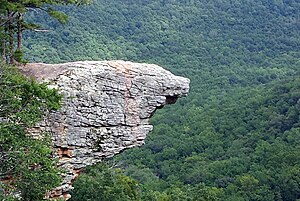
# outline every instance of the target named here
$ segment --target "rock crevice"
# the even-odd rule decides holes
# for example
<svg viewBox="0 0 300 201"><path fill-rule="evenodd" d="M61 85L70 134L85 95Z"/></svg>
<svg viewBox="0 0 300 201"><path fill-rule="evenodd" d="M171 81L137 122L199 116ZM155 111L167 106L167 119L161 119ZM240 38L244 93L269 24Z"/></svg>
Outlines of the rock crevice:
<svg viewBox="0 0 300 201"><path fill-rule="evenodd" d="M111 157L125 149L142 145L146 136L152 129L152 125L149 124L149 119L154 113L157 108L161 108L166 104L171 104L176 102L177 98L187 95L189 88L189 79L173 75L173 74L156 65L150 64L144 64L122 61L87 61L83 62L76 62L61 64L28 64L22 70L25 75L33 76L40 81L45 81L49 82L49 87L56 88L64 95L63 107L58 111L50 113L46 119L35 127L29 131L33 136L37 135L41 131L48 131L52 134L53 148L59 160L59 165L67 170L62 186L55 189L49 196L49 198L61 197L69 198L69 192L72 187L71 183L75 179L82 168L99 162L105 158Z"/></svg>

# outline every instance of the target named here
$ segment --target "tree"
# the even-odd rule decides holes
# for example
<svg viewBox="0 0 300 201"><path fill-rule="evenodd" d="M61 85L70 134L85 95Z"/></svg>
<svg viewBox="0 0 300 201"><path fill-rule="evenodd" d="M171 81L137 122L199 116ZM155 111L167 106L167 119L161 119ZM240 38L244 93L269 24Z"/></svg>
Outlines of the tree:
<svg viewBox="0 0 300 201"><path fill-rule="evenodd" d="M73 4L77 5L86 4L90 2L90 0L22 0L18 1L10 0L0 0L0 25L2 47L2 55L6 62L12 64L16 61L21 62L22 60L22 35L23 31L29 29L34 30L38 27L36 24L28 23L24 20L24 14L29 11L38 9L44 11L52 17L58 20L59 22L64 23L67 21L67 16L63 13L59 11L54 8L55 5L64 5ZM14 38L15 34L17 37L17 46L15 52Z"/></svg>
<svg viewBox="0 0 300 201"><path fill-rule="evenodd" d="M140 200L138 196L137 182L131 178L122 174L121 169L110 168L107 164L103 163L98 165L94 167L88 167L80 176L74 183L74 190L71 192L72 196L72 201L81 201L85 200L102 201L117 201L121 200L126 201L136 201Z"/></svg>
<svg viewBox="0 0 300 201"><path fill-rule="evenodd" d="M25 129L15 124L7 124L1 123L0 128L1 135L0 137L1 151L0 155L1 159L0 177L3 181L5 185L5 192L2 196L0 192L0 197L6 197L9 195L19 195L24 200L37 201L42 200L46 192L59 185L61 181L59 169L56 166L56 162L52 157L52 152L49 141L45 138L42 140L37 140L27 137L26 134Z"/></svg>
<svg viewBox="0 0 300 201"><path fill-rule="evenodd" d="M49 139L45 134L41 133L39 140L28 137L25 131L39 121L44 114L50 110L59 108L59 104L61 97L56 90L49 90L45 84L39 84L32 79L28 79L23 76L14 68L0 63L0 155L0 200L4 200L15 199L29 201L38 201L42 200L46 192L59 185L61 179L60 174L60 170L52 156L52 152Z"/></svg>

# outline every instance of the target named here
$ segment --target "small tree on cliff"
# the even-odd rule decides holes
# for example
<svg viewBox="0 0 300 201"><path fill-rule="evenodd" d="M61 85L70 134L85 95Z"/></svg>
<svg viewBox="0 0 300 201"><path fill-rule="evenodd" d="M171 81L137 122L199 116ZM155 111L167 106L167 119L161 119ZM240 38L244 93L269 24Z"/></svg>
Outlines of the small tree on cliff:
<svg viewBox="0 0 300 201"><path fill-rule="evenodd" d="M67 16L63 13L56 10L53 6L58 5L64 5L73 4L77 5L86 4L90 2L90 0L17 0L0 0L0 38L1 46L0 50L3 58L7 63L14 64L15 60L20 62L22 59L22 34L24 30L35 30L38 26L35 24L27 23L24 19L24 14L31 10L40 10L45 12L62 23L65 23L67 20ZM14 44L15 40L15 36L17 41L17 45ZM14 49L16 45L16 50Z"/></svg>
<svg viewBox="0 0 300 201"><path fill-rule="evenodd" d="M54 90L49 90L45 84L37 84L34 80L28 79L23 76L15 69L0 62L0 200L15 200L16 195L21 196L16 200L34 201L38 201L42 200L46 192L59 185L61 179L60 175L60 171L57 167L56 161L52 157L52 152L49 140L45 137L39 140L32 139L26 135L26 130L39 121L46 111L59 108L61 96ZM44 136L41 132L40 137Z"/></svg>

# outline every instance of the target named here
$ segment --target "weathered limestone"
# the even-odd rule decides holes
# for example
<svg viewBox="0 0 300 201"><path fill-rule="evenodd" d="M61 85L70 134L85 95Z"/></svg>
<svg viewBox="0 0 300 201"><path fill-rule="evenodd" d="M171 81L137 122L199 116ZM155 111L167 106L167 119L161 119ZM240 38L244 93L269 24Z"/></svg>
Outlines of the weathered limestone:
<svg viewBox="0 0 300 201"><path fill-rule="evenodd" d="M68 193L72 187L72 182L78 175L81 169L87 166L99 162L104 158L110 157L128 148L142 145L147 134L152 130L152 126L148 122L149 118L152 116L156 109L161 107L166 104L174 103L178 97L187 95L189 88L189 80L186 78L175 76L157 65L143 64L121 61L86 61L84 62L79 62L60 64L28 64L22 70L24 74L34 76L39 80L50 82L49 87L57 88L64 96L63 106L59 111L51 113L46 119L30 131L33 136L42 130L50 131L53 139L53 148L57 154L61 166L67 170L64 180L62 185L54 190L49 196L51 198L64 197L67 199L70 197Z"/></svg>

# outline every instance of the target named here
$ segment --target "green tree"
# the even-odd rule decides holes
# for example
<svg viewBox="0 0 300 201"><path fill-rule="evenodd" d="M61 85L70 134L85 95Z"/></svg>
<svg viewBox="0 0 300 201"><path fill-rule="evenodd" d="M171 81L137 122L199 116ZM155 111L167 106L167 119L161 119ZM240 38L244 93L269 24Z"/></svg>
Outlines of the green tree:
<svg viewBox="0 0 300 201"><path fill-rule="evenodd" d="M203 183L202 183L195 185L196 186L190 188L188 192L190 193L193 201L206 201L208 200L213 201L217 201L222 200L222 199L224 195L224 191L222 188L212 187L207 186Z"/></svg>
<svg viewBox="0 0 300 201"><path fill-rule="evenodd" d="M85 4L90 2L90 0L63 0L65 1L57 0L22 0L18 1L10 0L0 0L0 26L2 47L2 54L4 59L9 63L13 64L16 60L20 62L22 61L22 34L24 30L31 29L35 29L38 27L36 24L28 23L24 20L24 16L28 11L33 10L39 10L44 11L52 17L58 20L59 22L64 23L67 21L67 15L55 9L55 5L60 5L77 4L75 5ZM17 40L17 46L15 52L14 49L15 48L14 41L15 41L14 37L16 34Z"/></svg>
<svg viewBox="0 0 300 201"><path fill-rule="evenodd" d="M61 96L54 90L49 90L45 84L39 84L35 81L24 77L13 67L0 63L0 155L0 200L19 199L29 201L38 201L42 200L46 192L59 185L61 179L60 174L61 172L52 156L52 151L49 139L45 133L40 133L40 139L35 139L28 137L27 130L43 117L43 115L51 110L59 108Z"/></svg>
<svg viewBox="0 0 300 201"><path fill-rule="evenodd" d="M120 201L118 200L127 201L136 201L140 200L138 193L138 185L136 181L129 177L122 174L121 169L115 169L110 167L106 164L99 164L94 167L90 167L85 170L74 183L74 189L71 193L72 196L71 201L81 201L85 200L96 201Z"/></svg>

